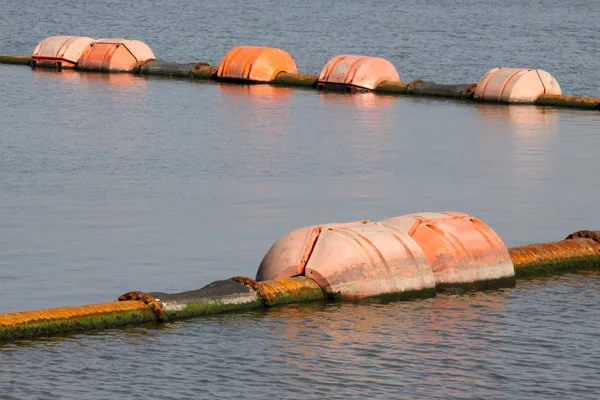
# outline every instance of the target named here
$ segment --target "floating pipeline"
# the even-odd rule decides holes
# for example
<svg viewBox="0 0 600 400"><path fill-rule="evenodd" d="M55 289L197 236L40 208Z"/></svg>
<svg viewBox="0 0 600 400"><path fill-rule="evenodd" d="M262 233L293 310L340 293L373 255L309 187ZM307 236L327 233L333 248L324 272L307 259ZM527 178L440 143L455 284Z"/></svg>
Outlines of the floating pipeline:
<svg viewBox="0 0 600 400"><path fill-rule="evenodd" d="M4 64L23 65L30 65L31 63L31 57L27 56L21 56L1 55L0 53L0 63Z"/></svg>
<svg viewBox="0 0 600 400"><path fill-rule="evenodd" d="M562 241L506 248L494 231L477 218L461 212L409 214L376 222L362 220L353 222L328 224L297 229L285 235L275 243L262 260L255 279L239 277L214 282L200 289L172 294L157 292L127 292L112 302L72 307L0 314L0 340L16 340L62 333L73 333L145 323L159 323L221 313L273 307L278 305L331 300L354 301L370 300L383 301L432 297L448 288L482 289L481 283L493 283L497 287L515 285L515 279L585 269L600 269L600 231L577 231Z"/></svg>
<svg viewBox="0 0 600 400"><path fill-rule="evenodd" d="M119 297L116 301L98 304L2 314L0 314L0 340L12 340L30 338L55 334L80 332L138 324L154 321L163 322L207 315L261 308L290 303L312 302L325 299L323 292L318 284L306 277L297 277L290 279L283 279L274 281L256 282L248 278L233 278L229 280L217 281L197 290L173 294L158 292L153 293L129 292Z"/></svg>
<svg viewBox="0 0 600 400"><path fill-rule="evenodd" d="M582 269L597 269L600 265L600 232L588 231L580 231L570 235L563 241L519 246L508 249L515 269L515 276L518 278L551 274Z"/></svg>
<svg viewBox="0 0 600 400"><path fill-rule="evenodd" d="M382 58L351 54L343 54L331 58L318 75L298 73L295 62L290 54L281 49L250 46L239 46L232 49L224 56L219 66L212 66L207 63L178 63L155 59L153 52L145 43L136 40L118 39L100 39L72 36L52 36L41 41L35 49L32 57L0 55L0 63L59 69L68 68L106 72L124 72L152 76L165 76L246 84L258 83L289 87L350 92L370 91L378 94L440 97L481 102L516 104L530 104L553 107L566 107L593 110L600 110L600 98L595 98L563 95L560 86L551 74L539 69L497 67L487 72L477 84L441 84L419 80L403 83L394 66L388 61Z"/></svg>

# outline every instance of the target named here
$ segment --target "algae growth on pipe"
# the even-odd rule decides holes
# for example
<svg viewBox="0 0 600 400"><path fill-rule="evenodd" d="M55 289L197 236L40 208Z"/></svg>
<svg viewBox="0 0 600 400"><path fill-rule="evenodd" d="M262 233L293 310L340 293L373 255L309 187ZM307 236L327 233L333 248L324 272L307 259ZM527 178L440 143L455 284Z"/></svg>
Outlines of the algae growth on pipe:
<svg viewBox="0 0 600 400"><path fill-rule="evenodd" d="M382 94L438 97L511 104L516 103L556 107L566 107L593 110L600 110L600 98L569 96L563 95L560 87L552 75L540 69L496 67L487 72L477 84L441 84L419 80L402 82L396 69L388 60L377 57L343 54L331 58L323 68L319 75L299 74L292 56L283 49L252 46L236 46L223 57L218 67L204 62L179 63L155 59L154 53L146 44L138 40L118 39L95 39L75 36L51 36L41 41L35 49L31 57L23 56L0 55L0 63L12 64L61 69L67 66L81 71L88 70L103 72L126 72L150 76L163 76L205 80L228 80L233 83L261 83L287 87L350 91L369 91Z"/></svg>
<svg viewBox="0 0 600 400"><path fill-rule="evenodd" d="M239 277L214 282L200 289L172 294L160 292L129 292L109 303L12 313L0 314L0 340L15 340L64 333L80 332L150 322L164 322L207 315L291 304L329 300L356 301L375 299L383 302L436 296L436 292L454 288L473 290L514 285L514 278L588 269L600 269L600 232L579 230L562 241L507 248L491 228L475 217L455 212L404 214L376 222L361 220L352 222L311 226L295 230L277 240L263 259L257 272L257 280Z"/></svg>

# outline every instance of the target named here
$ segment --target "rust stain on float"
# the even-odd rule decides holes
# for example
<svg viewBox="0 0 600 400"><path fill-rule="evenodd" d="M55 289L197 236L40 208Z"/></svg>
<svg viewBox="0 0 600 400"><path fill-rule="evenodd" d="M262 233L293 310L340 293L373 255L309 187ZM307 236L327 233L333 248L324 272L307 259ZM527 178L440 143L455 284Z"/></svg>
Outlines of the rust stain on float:
<svg viewBox="0 0 600 400"><path fill-rule="evenodd" d="M12 313L0 314L0 327L12 326L22 324L63 319L69 319L110 313L131 311L142 310L146 309L146 304L141 301L118 301L116 302L103 303L97 304L80 306L57 308L31 311Z"/></svg>
<svg viewBox="0 0 600 400"><path fill-rule="evenodd" d="M258 82L272 82L280 72L293 73L298 73L295 61L288 53L283 50L275 48L248 46L239 46L230 50L223 58L219 66L217 74L218 78L246 80Z"/></svg>

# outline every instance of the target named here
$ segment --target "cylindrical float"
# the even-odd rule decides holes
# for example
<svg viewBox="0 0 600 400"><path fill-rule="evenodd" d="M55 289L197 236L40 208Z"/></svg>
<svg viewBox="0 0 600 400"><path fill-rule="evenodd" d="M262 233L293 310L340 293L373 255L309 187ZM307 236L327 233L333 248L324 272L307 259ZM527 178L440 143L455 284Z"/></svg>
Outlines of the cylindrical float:
<svg viewBox="0 0 600 400"><path fill-rule="evenodd" d="M114 72L129 72L133 71L137 63L149 61L155 59L154 53L146 44L138 40L130 40L118 38L106 38L91 42L81 56L78 62L77 69Z"/></svg>
<svg viewBox="0 0 600 400"><path fill-rule="evenodd" d="M298 73L296 63L290 55L283 50L275 48L248 46L240 46L232 49L224 56L219 66L217 74L218 78L225 79L241 80L253 82L272 82L278 74L282 72L289 73Z"/></svg>
<svg viewBox="0 0 600 400"><path fill-rule="evenodd" d="M75 68L82 54L94 40L88 37L72 36L51 36L41 41L36 47L33 52L31 62L31 67L43 67L60 69L65 68Z"/></svg>
<svg viewBox="0 0 600 400"><path fill-rule="evenodd" d="M537 69L513 68L498 67L491 70L483 76L477 85L474 95L474 101L483 101L509 103L522 103L529 104L534 102L543 94L561 95L562 93L559 85L552 75L545 71Z"/></svg>
<svg viewBox="0 0 600 400"><path fill-rule="evenodd" d="M257 280L272 279L302 275L315 280L329 297L343 299L357 299L369 297L405 298L435 295L435 283L429 263L417 243L403 231L390 224L364 221L336 223L297 229L285 235L274 244L264 257L257 273Z"/></svg>
<svg viewBox="0 0 600 400"><path fill-rule="evenodd" d="M318 81L318 87L323 88L333 88L337 87L348 88L356 88L370 90L375 90L378 85L383 81L394 82L399 82L400 78L394 66L387 60L383 58L344 54L335 57L329 60L320 73Z"/></svg>
<svg viewBox="0 0 600 400"><path fill-rule="evenodd" d="M442 289L466 288L473 286L479 288L487 286L497 286L514 283L514 269L506 247L498 235L488 226L480 220L466 214L454 212L444 212L442 213L429 213L411 214L392 218L382 221L405 231L421 248L431 265L437 288Z"/></svg>

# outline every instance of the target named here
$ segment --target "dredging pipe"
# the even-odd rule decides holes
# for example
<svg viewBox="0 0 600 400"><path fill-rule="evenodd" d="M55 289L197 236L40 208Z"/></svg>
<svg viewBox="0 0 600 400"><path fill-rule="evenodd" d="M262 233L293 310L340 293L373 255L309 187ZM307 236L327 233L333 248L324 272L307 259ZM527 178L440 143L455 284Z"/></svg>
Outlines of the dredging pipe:
<svg viewBox="0 0 600 400"><path fill-rule="evenodd" d="M214 282L198 290L172 294L157 292L150 293L130 292L121 296L114 302L13 313L0 314L0 341L14 340L116 327L153 322L165 322L213 314L276 306L282 304L323 301L335 297L315 279L300 275L289 278L261 281L240 277ZM568 236L564 241L519 246L507 249L517 278L545 275L569 271L600 269L600 232L580 231ZM405 291L400 299L423 297L424 291ZM352 273L364 277L358 266ZM430 296L435 296L435 290L426 293ZM376 297L389 298L389 293ZM446 260L450 265L453 260Z"/></svg>
<svg viewBox="0 0 600 400"><path fill-rule="evenodd" d="M563 95L560 87L552 75L540 69L513 68L499 67L488 71L477 83L463 84L442 84L418 80L403 82L395 68L390 62L381 58L346 54L332 57L318 75L298 73L295 62L289 54L282 49L248 46L239 46L232 49L224 56L219 66L213 66L204 62L179 63L156 59L151 49L141 41L124 39L101 39L73 36L52 36L41 41L35 49L31 57L23 56L0 55L0 63L23 65L29 65L34 68L75 69L81 71L110 72L126 72L148 76L160 76L219 81L243 84L261 83L294 88L306 88L352 92L370 91L380 94L440 97L483 102L533 104L543 106L600 110L600 98L572 96Z"/></svg>

